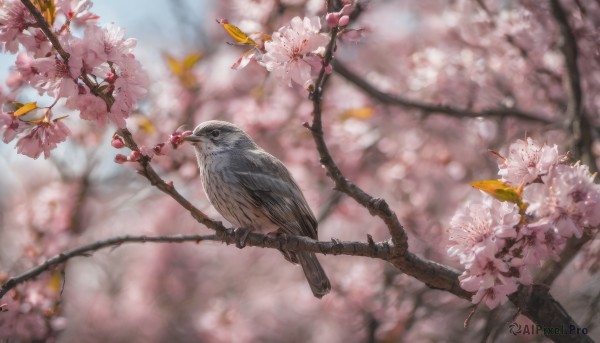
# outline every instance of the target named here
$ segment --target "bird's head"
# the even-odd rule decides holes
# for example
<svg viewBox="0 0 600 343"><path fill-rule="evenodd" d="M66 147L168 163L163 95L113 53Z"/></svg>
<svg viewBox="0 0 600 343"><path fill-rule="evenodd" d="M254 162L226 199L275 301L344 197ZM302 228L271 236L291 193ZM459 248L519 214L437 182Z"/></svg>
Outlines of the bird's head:
<svg viewBox="0 0 600 343"><path fill-rule="evenodd" d="M241 129L231 123L223 121L211 120L202 123L195 128L192 135L183 138L183 140L191 143L199 154L205 155L215 153L236 149L253 149L257 147L253 140Z"/></svg>

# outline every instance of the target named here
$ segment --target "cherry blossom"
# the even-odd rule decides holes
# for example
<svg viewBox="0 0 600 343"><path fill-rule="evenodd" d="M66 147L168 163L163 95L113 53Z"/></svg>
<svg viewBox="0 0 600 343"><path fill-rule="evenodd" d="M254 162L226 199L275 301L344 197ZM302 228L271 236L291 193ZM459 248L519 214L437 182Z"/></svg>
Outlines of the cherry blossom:
<svg viewBox="0 0 600 343"><path fill-rule="evenodd" d="M551 169L547 176L542 177L544 184L534 184L525 189L524 200L531 204L527 211L538 219L533 225L553 224L561 236L568 238L574 235L580 238L585 227L597 227L600 223L600 186L594 183L594 178L589 172L589 168L584 165L577 164L573 166L558 165Z"/></svg>
<svg viewBox="0 0 600 343"><path fill-rule="evenodd" d="M94 4L89 0L56 0L56 7L65 14L66 17L69 22L76 25L86 25L98 19L98 16L93 13L89 11Z"/></svg>
<svg viewBox="0 0 600 343"><path fill-rule="evenodd" d="M458 256L463 264L468 267L478 256L484 256L493 257L504 245L504 239L516 237L517 233L515 227L519 222L520 218L517 206L511 203L497 201L486 196L481 203L469 203L454 215L450 222L449 239L453 243L448 250L449 256Z"/></svg>
<svg viewBox="0 0 600 343"><path fill-rule="evenodd" d="M46 160L50 155L50 151L57 147L58 143L65 141L70 132L67 126L60 120L49 120L46 116L44 119L40 121L24 136L19 139L16 144L17 152L36 159L40 156L43 152Z"/></svg>
<svg viewBox="0 0 600 343"><path fill-rule="evenodd" d="M14 139L17 135L27 129L27 125L14 116L13 113L4 112L0 110L0 130L4 129L3 136L3 142L8 143Z"/></svg>
<svg viewBox="0 0 600 343"><path fill-rule="evenodd" d="M22 37L24 31L35 24L34 18L21 2L17 1L1 1L0 6L0 52L5 50L12 53L16 53L19 45L19 41Z"/></svg>
<svg viewBox="0 0 600 343"><path fill-rule="evenodd" d="M557 146L555 145L551 147L546 145L540 146L535 143L529 136L526 141L520 140L510 145L508 157L499 164L500 168L498 173L503 179L511 184L518 186L522 183L526 184L536 180L539 176L547 174L550 168L558 163L560 159Z"/></svg>
<svg viewBox="0 0 600 343"><path fill-rule="evenodd" d="M317 51L319 48L323 48L328 42L328 37L320 32L321 26L319 17L302 19L299 17L294 17L291 21L289 26L284 26L272 35L272 41L266 41L265 46L266 52L262 58L262 62L268 70L272 72L280 79L288 84L288 86L292 86L292 82L302 86L306 86L312 83L311 71L321 67L321 59Z"/></svg>

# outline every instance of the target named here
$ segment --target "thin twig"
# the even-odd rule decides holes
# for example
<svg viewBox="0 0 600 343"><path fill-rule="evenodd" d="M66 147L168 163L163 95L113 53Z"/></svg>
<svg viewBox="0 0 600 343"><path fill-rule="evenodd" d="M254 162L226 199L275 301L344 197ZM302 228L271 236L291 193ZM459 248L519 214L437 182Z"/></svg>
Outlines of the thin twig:
<svg viewBox="0 0 600 343"><path fill-rule="evenodd" d="M333 61L332 64L334 71L375 99L385 104L402 107L402 108L419 110L429 113L440 113L461 118L492 117L514 117L522 120L538 122L549 124L553 123L553 121L540 114L531 113L515 108L507 108L503 107L495 108L489 108L478 111L474 111L469 109L443 105L439 105L407 99L400 96L394 95L380 91L361 77L352 71L342 63L338 61Z"/></svg>

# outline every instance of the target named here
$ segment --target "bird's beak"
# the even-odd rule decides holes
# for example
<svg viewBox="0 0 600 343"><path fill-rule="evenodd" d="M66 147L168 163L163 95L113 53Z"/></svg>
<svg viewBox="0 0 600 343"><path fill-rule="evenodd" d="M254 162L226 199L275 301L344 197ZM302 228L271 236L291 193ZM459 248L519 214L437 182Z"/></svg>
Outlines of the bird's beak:
<svg viewBox="0 0 600 343"><path fill-rule="evenodd" d="M193 135L191 135L189 136L183 137L182 140L193 143L201 142L201 137Z"/></svg>

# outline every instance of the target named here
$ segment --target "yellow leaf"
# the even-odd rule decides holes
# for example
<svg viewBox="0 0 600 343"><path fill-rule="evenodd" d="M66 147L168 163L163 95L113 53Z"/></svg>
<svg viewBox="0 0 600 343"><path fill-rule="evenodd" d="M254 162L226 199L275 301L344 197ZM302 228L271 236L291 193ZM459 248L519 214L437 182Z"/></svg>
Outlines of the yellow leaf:
<svg viewBox="0 0 600 343"><path fill-rule="evenodd" d="M471 182L470 185L475 188L479 189L489 194L498 200L502 201L506 201L520 205L522 204L521 198L522 190L521 188L511 186L504 182L500 180L483 180L479 181Z"/></svg>
<svg viewBox="0 0 600 343"><path fill-rule="evenodd" d="M148 117L141 115L135 115L135 119L137 123L139 128L143 130L146 134L150 134L154 132L155 131L155 127L152 122Z"/></svg>
<svg viewBox="0 0 600 343"><path fill-rule="evenodd" d="M372 108L368 107L360 107L362 108L357 108L349 109L345 111L341 114L341 120L344 121L352 118L360 120L366 120L372 117L373 113L374 112Z"/></svg>
<svg viewBox="0 0 600 343"><path fill-rule="evenodd" d="M172 73L176 76L180 76L183 72L183 67L179 60L167 53L165 53L166 61L167 59L167 64Z"/></svg>
<svg viewBox="0 0 600 343"><path fill-rule="evenodd" d="M222 25L229 35L237 42L241 44L248 45L256 45L256 41L255 43L249 36L236 26L228 23L225 19L221 19L216 21Z"/></svg>
<svg viewBox="0 0 600 343"><path fill-rule="evenodd" d="M204 56L201 52L197 51L199 52L192 52L188 54L183 58L182 63L183 68L187 70L191 70Z"/></svg>
<svg viewBox="0 0 600 343"><path fill-rule="evenodd" d="M179 78L180 82L186 87L190 89L196 87L198 82L196 76L192 72L193 67L203 58L203 54L200 52L193 52L186 55L181 61L166 52L165 56L167 60L167 64L173 75Z"/></svg>
<svg viewBox="0 0 600 343"><path fill-rule="evenodd" d="M62 276L60 271L56 271L54 272L53 272L50 278L49 283L48 285L50 289L57 293L61 291L62 285Z"/></svg>
<svg viewBox="0 0 600 343"><path fill-rule="evenodd" d="M55 5L54 0L36 0L35 2L36 6L40 11L43 16L48 23L52 26L54 22L56 13L56 9Z"/></svg>
<svg viewBox="0 0 600 343"><path fill-rule="evenodd" d="M24 115L38 108L37 106L37 102L33 102L24 104L17 103L13 103L14 105L18 107L18 109L13 113L14 117L19 117Z"/></svg>

